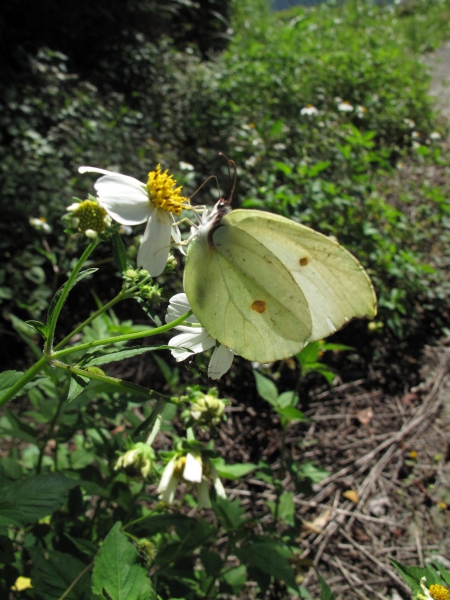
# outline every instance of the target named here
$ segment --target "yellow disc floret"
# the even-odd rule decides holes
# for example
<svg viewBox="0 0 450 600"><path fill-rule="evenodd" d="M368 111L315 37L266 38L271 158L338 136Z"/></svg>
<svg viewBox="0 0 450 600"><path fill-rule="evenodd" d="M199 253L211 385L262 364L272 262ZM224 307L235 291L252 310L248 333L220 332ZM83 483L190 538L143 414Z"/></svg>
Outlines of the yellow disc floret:
<svg viewBox="0 0 450 600"><path fill-rule="evenodd" d="M186 198L180 196L181 186L176 188L176 182L173 177L167 174L167 170L161 174L161 167L159 163L156 170L149 172L148 177L147 190L151 201L158 207L177 216L180 215L184 205L188 203Z"/></svg>
<svg viewBox="0 0 450 600"><path fill-rule="evenodd" d="M98 234L103 232L106 228L110 221L107 214L106 210L95 201L91 200L85 200L79 203L73 211L71 215L74 221L74 225L82 233L92 232Z"/></svg>
<svg viewBox="0 0 450 600"><path fill-rule="evenodd" d="M449 600L450 596L450 591L443 586L439 584L434 584L429 587L429 592L433 600Z"/></svg>

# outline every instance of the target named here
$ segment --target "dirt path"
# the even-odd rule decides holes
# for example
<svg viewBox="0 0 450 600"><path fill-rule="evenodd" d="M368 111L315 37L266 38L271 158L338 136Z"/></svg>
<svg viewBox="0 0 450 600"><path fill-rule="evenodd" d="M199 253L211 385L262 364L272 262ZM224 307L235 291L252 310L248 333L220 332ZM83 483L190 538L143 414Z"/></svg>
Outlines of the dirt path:
<svg viewBox="0 0 450 600"><path fill-rule="evenodd" d="M450 40L436 51L424 57L424 62L429 69L431 76L430 91L430 95L436 98L436 105L442 114L450 123Z"/></svg>

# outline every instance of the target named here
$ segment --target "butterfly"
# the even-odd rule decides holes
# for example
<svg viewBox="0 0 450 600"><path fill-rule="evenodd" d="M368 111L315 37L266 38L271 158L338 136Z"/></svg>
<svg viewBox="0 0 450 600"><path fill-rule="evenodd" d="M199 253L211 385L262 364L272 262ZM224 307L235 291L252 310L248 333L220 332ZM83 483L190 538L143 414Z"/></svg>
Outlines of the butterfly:
<svg viewBox="0 0 450 600"><path fill-rule="evenodd" d="M248 360L264 363L288 358L300 352L306 344L329 336L354 318L361 317L372 319L376 314L376 296L370 278L356 258L334 240L310 228L281 216L263 211L242 209L231 210L230 206L235 185L227 199L221 198L210 213L202 221L188 246L184 278L184 289L193 312L203 327L222 344Z"/></svg>

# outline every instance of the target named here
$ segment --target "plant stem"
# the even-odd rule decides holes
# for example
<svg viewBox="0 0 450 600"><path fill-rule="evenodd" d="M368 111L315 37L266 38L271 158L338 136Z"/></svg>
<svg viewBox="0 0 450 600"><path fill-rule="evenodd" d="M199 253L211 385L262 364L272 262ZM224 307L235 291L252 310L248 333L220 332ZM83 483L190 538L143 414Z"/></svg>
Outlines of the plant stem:
<svg viewBox="0 0 450 600"><path fill-rule="evenodd" d="M151 399L154 395L153 391L140 385L117 378L109 376L108 375L90 371L79 367L66 364L56 360L52 360L52 365L56 367L77 375L111 384L120 388L124 391L132 391L145 396ZM161 399L157 400L161 402Z"/></svg>
<svg viewBox="0 0 450 600"><path fill-rule="evenodd" d="M50 355L52 351L54 335L57 322L59 315L71 289L76 278L85 262L101 240L98 237L89 244L76 264L62 290L55 307L49 319L47 326L47 337L43 354Z"/></svg>
<svg viewBox="0 0 450 600"><path fill-rule="evenodd" d="M96 340L83 344L54 352L49 360L58 359L76 352L85 351L95 347L107 345L147 337L149 337L163 333L179 325L193 313L190 310L189 312L175 320L165 325L155 328L135 333L125 334L100 340Z"/></svg>

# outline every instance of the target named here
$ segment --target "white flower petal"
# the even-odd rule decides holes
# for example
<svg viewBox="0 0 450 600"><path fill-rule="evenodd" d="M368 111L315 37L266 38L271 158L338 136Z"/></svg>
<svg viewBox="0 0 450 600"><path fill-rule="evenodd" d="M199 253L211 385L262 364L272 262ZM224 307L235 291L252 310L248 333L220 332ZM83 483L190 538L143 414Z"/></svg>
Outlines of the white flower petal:
<svg viewBox="0 0 450 600"><path fill-rule="evenodd" d="M195 483L201 483L202 477L203 468L201 455L195 455L189 452L186 456L186 461L183 473L183 479L190 482Z"/></svg>
<svg viewBox="0 0 450 600"><path fill-rule="evenodd" d="M169 346L175 346L180 348L180 350L171 350L172 355L176 360L178 362L184 360L193 354L202 352L214 346L215 340L204 330L200 333L182 333L172 338L168 343Z"/></svg>
<svg viewBox="0 0 450 600"><path fill-rule="evenodd" d="M208 368L208 375L212 380L218 379L225 373L230 369L234 356L234 352L221 344L213 350L214 351L210 360Z"/></svg>
<svg viewBox="0 0 450 600"><path fill-rule="evenodd" d="M203 480L198 484L197 489L197 495L198 509L207 508L211 508L211 505L209 495L209 490L207 481Z"/></svg>
<svg viewBox="0 0 450 600"><path fill-rule="evenodd" d="M170 213L156 207L151 213L143 236L138 254L137 261L138 266L142 267L148 271L152 277L156 277L162 273L167 263L170 248L171 228L171 224Z"/></svg>
<svg viewBox="0 0 450 600"><path fill-rule="evenodd" d="M157 491L159 494L165 491L169 485L170 481L172 478L174 472L176 457L173 457L169 462L164 469Z"/></svg>
<svg viewBox="0 0 450 600"><path fill-rule="evenodd" d="M169 300L169 304L165 318L166 323L169 323L177 319L191 310L191 308L185 293L180 293L175 295ZM181 331L199 333L205 329L199 325L194 328L181 325L174 328ZM198 320L194 315L192 315L186 319L186 322L198 324Z"/></svg>
<svg viewBox="0 0 450 600"><path fill-rule="evenodd" d="M150 202L147 191L144 184L133 178L125 175L117 174L112 174L100 178L95 182L94 187L97 193L99 203L101 204L112 218L123 225L136 225L145 222L150 216L155 206Z"/></svg>
<svg viewBox="0 0 450 600"><path fill-rule="evenodd" d="M178 480L176 477L172 477L168 484L167 488L164 490L160 496L161 500L170 506L173 502L175 497L176 489L178 484Z"/></svg>
<svg viewBox="0 0 450 600"><path fill-rule="evenodd" d="M218 496L224 499L228 498L227 497L224 486L223 485L217 472L216 468L212 465L211 466L211 476L215 490Z"/></svg>

